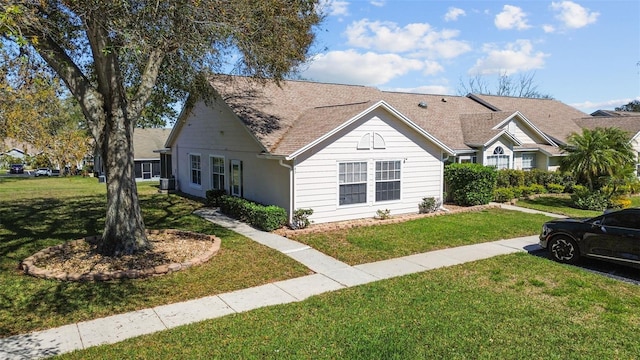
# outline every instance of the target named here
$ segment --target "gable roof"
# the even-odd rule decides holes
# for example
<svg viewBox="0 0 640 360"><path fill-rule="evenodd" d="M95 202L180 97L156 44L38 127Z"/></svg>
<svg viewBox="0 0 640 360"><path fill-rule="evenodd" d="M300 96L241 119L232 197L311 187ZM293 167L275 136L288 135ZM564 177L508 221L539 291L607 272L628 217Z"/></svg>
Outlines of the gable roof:
<svg viewBox="0 0 640 360"><path fill-rule="evenodd" d="M163 149L166 141L172 129L164 128L136 128L133 133L134 155L135 160L140 160L159 159L160 156L155 150Z"/></svg>
<svg viewBox="0 0 640 360"><path fill-rule="evenodd" d="M489 95L469 94L469 98L489 104L493 107L502 111L511 112L519 111L537 128L552 139L555 143L564 143L566 138L572 133L577 133L581 132L581 128L572 120L588 116L587 114L576 109L559 101L551 99L523 98Z"/></svg>
<svg viewBox="0 0 640 360"><path fill-rule="evenodd" d="M636 112L628 111L623 111L605 110L599 109L590 114L592 115L590 116L600 116L609 117L630 116L640 116L640 113Z"/></svg>
<svg viewBox="0 0 640 360"><path fill-rule="evenodd" d="M603 116L597 116L580 118L574 120L578 126L592 130L596 128L616 127L628 133L630 141L640 134L640 114L633 116L629 115L625 116L613 116L609 117Z"/></svg>

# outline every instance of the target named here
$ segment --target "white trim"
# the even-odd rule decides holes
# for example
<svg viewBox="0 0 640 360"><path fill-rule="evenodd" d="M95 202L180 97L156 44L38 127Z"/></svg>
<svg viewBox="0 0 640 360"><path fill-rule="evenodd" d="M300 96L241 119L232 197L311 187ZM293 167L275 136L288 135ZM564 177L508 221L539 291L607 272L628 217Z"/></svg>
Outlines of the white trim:
<svg viewBox="0 0 640 360"><path fill-rule="evenodd" d="M188 153L189 169L189 173L188 177L189 181L189 186L193 188L200 189L202 189L202 157L201 153ZM200 167L198 170L200 173L200 184L194 183L193 180L193 169L194 171L193 165L192 156L197 156L199 159L199 163Z"/></svg>
<svg viewBox="0 0 640 360"><path fill-rule="evenodd" d="M405 116L384 101L382 100L376 103L332 130L308 144L302 147L296 151L288 155L285 159L290 160L305 152L316 145L329 138L371 112L378 108L381 108L389 112L414 130L446 152L452 155L455 155L455 151L451 149L435 137L417 125Z"/></svg>
<svg viewBox="0 0 640 360"><path fill-rule="evenodd" d="M514 118L516 115L528 126L551 145L557 147L559 146L549 137L537 127L518 110L504 120L493 127L495 129L501 128Z"/></svg>
<svg viewBox="0 0 640 360"><path fill-rule="evenodd" d="M214 173L213 160L215 158L222 159L223 163L222 169L223 171L222 175L224 180L224 184L223 182L221 189L215 189L216 190L226 190L227 175L226 168L227 162L225 156L221 155L209 154L209 163L210 169L209 173L210 181L210 189L214 189ZM220 175L216 173L215 175Z"/></svg>

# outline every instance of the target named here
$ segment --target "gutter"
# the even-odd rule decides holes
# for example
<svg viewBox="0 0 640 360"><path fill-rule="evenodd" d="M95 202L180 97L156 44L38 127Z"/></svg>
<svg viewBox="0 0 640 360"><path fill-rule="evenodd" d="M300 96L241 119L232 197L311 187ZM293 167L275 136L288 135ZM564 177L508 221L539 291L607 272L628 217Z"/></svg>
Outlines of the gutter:
<svg viewBox="0 0 640 360"><path fill-rule="evenodd" d="M283 159L279 159L279 165L288 169L289 169L289 182L290 192L289 196L290 196L288 220L290 225L292 222L292 218L294 210L294 183L293 168L291 165L285 164Z"/></svg>

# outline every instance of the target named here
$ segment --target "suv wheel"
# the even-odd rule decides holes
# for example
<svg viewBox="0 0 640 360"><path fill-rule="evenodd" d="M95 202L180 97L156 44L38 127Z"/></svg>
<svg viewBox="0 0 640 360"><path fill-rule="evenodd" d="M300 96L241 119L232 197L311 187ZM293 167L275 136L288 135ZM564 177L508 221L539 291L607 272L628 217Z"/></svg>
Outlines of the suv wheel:
<svg viewBox="0 0 640 360"><path fill-rule="evenodd" d="M548 248L551 256L554 260L563 263L573 264L577 263L580 257L580 252L577 243L572 239L568 237L564 236L558 236L553 238L549 244Z"/></svg>

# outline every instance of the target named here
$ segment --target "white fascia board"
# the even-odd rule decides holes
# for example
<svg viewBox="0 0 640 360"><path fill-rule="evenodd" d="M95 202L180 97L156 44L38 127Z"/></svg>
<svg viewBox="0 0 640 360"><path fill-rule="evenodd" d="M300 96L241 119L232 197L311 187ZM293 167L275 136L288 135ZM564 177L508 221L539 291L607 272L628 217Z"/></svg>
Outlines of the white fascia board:
<svg viewBox="0 0 640 360"><path fill-rule="evenodd" d="M505 129L502 129L501 131L492 138L486 142L483 146L486 147L497 140L499 138L504 135L505 135L514 142L514 144L518 146L522 145L522 143L509 132Z"/></svg>
<svg viewBox="0 0 640 360"><path fill-rule="evenodd" d="M535 132L549 143L549 145L558 146L554 141L538 128L528 119L524 115L518 111L516 111L511 115L497 125L492 128L497 129L504 126L515 117L518 117L528 126Z"/></svg>
<svg viewBox="0 0 640 360"><path fill-rule="evenodd" d="M456 155L455 151L451 149L432 135L427 132L384 101L379 101L363 111L314 141L299 149L286 157L286 160L292 160L309 149L334 135L350 125L367 114L378 108L382 108L388 111L407 125L435 144L447 153L451 155Z"/></svg>

